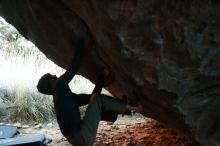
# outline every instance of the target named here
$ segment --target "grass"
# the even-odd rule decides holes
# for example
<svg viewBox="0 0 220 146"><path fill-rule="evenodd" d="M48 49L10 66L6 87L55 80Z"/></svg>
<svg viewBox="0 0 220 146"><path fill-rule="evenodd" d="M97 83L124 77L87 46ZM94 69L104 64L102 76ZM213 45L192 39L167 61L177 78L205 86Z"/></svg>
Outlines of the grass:
<svg viewBox="0 0 220 146"><path fill-rule="evenodd" d="M17 121L21 121L22 118L24 122L25 121L31 121L31 120L39 123L40 122L46 121L53 117L54 116L53 105L51 97L41 96L35 94L37 94L36 92L32 92L25 90L22 88L15 90L17 91L15 95L15 97L13 103L14 108L16 109L14 114L15 116L14 120L15 119Z"/></svg>
<svg viewBox="0 0 220 146"><path fill-rule="evenodd" d="M48 120L54 117L52 97L41 94L37 91L36 86L39 79L42 75L48 72L55 75L60 76L65 70L59 67L48 59L33 44L21 36L12 26L8 24L0 17L0 64L1 68L0 77L0 122L7 121L32 122L43 122ZM81 76L76 75L70 84L71 90L76 93L91 93L94 86L90 81L86 79Z"/></svg>

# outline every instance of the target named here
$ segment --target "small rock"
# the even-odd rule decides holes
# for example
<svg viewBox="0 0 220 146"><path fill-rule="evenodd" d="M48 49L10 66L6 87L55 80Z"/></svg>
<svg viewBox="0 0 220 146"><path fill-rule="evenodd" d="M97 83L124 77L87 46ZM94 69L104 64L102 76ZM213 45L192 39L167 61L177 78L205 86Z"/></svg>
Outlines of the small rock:
<svg viewBox="0 0 220 146"><path fill-rule="evenodd" d="M52 122L50 123L49 124L48 122L47 127L51 128L53 126Z"/></svg>
<svg viewBox="0 0 220 146"><path fill-rule="evenodd" d="M22 125L22 128L27 129L25 128L29 128L29 126L27 125Z"/></svg>
<svg viewBox="0 0 220 146"><path fill-rule="evenodd" d="M34 127L36 129L42 128L42 124L39 124Z"/></svg>
<svg viewBox="0 0 220 146"><path fill-rule="evenodd" d="M22 127L21 123L16 123L12 125L15 126L19 128L20 128Z"/></svg>
<svg viewBox="0 0 220 146"><path fill-rule="evenodd" d="M106 122L106 125L113 125L113 122Z"/></svg>

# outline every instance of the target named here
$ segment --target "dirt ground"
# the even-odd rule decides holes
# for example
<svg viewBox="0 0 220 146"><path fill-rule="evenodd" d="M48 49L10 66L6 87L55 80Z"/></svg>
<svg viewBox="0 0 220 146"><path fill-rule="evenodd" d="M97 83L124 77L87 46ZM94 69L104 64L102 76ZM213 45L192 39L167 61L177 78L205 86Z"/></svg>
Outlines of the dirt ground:
<svg viewBox="0 0 220 146"><path fill-rule="evenodd" d="M99 128L94 146L200 146L187 137L178 132L173 130L154 120L149 119L135 118L120 118L114 123L100 122ZM59 130L58 124L51 124L53 123L45 125L39 125L31 127L18 129L21 135L25 134L34 133L43 133L48 138L52 139L51 146L71 146L62 135Z"/></svg>
<svg viewBox="0 0 220 146"><path fill-rule="evenodd" d="M104 145L107 146L200 146L187 137L179 133L178 132L168 128L161 124L153 120L152 120L142 123L138 123L130 125L112 125L110 130L105 129L101 130L101 132L97 134L97 139L95 145L100 146Z"/></svg>

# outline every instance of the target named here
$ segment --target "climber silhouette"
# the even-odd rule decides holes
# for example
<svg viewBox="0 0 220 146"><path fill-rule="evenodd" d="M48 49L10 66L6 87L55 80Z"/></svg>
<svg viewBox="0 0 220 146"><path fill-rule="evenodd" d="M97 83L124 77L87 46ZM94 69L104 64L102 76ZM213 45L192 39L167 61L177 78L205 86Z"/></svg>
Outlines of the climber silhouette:
<svg viewBox="0 0 220 146"><path fill-rule="evenodd" d="M78 146L90 146L94 143L96 136L98 125L100 120L116 121L117 114L122 113L134 107L121 100L114 99L109 96L101 94L100 93L103 87L105 81L105 77L108 76L108 72L106 70L98 76L98 81L91 95L85 94L78 94L72 93L68 85L76 73L79 68L82 58L83 53L84 43L83 39L79 39L74 43L74 47L76 51L71 64L68 70L62 75L58 78L54 75L48 73L41 77L38 83L37 88L39 92L49 95L53 95L54 106L57 119L60 129L62 133L67 139L71 144ZM80 106L88 104L88 106L84 117L82 120L80 114L79 107Z"/></svg>

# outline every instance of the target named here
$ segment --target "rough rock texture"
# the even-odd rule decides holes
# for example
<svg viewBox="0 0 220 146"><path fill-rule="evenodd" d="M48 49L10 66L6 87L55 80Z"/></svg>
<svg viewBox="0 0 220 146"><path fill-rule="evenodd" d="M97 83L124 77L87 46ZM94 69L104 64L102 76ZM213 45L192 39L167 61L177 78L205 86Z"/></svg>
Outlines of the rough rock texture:
<svg viewBox="0 0 220 146"><path fill-rule="evenodd" d="M73 42L78 37L84 37L86 44L83 62L79 73L94 82L96 81L98 73L106 67L111 73L107 87L111 93L119 98L123 95L133 98L131 91L136 91L141 97L141 102L144 108L143 114L158 120L191 135L198 141L204 145L209 146L220 146L220 140L220 41L220 2L216 0L112 0L0 0L0 15L13 25L26 37L36 44L43 53L50 59L63 68L67 68L74 53Z"/></svg>

